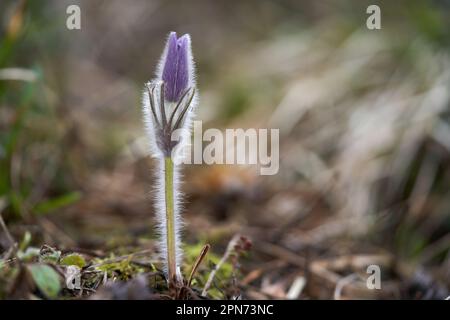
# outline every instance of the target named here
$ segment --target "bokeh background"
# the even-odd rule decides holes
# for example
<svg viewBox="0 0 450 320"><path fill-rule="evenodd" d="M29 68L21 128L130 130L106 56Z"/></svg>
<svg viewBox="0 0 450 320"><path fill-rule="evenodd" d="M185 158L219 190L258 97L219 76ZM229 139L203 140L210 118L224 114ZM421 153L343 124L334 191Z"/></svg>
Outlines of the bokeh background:
<svg viewBox="0 0 450 320"><path fill-rule="evenodd" d="M275 176L260 176L255 167L190 165L184 167L186 264L191 264L203 245L210 242L212 249L196 280L199 288L235 233L252 240L252 249L228 264L214 285L211 297L222 298L331 299L363 298L442 299L449 296L450 276L450 1L437 1L267 1L165 1L160 0L2 1L0 7L0 210L7 229L0 229L0 297L29 297L29 292L19 286L20 270L11 260L11 239L18 243L23 254L28 248L47 249L81 253L87 260L140 252L141 263L154 260L153 208L151 191L154 181L141 118L140 97L144 82L151 79L169 31L191 34L198 75L200 102L197 119L202 119L204 128L280 128L280 171ZM366 267L372 263L382 267L382 290L366 289ZM366 29L366 7L371 4L380 5L382 30ZM81 30L66 29L66 7L77 3L81 9ZM111 289L103 291L107 299L120 294ZM88 294L101 290L99 285ZM111 278L123 271L113 271Z"/></svg>

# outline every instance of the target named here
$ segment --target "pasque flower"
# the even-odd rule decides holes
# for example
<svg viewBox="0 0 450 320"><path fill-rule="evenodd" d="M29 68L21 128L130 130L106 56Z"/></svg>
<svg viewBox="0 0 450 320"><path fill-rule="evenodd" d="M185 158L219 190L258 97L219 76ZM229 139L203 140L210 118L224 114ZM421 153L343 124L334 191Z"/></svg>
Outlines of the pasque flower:
<svg viewBox="0 0 450 320"><path fill-rule="evenodd" d="M150 136L153 153L161 153L165 156L174 156L173 152L175 147L180 144L173 140L173 133L178 129L189 129L191 124L191 120L197 100L194 75L195 71L192 55L190 36L186 34L179 38L175 32L171 32L158 66L155 79L146 84L146 90L143 97L144 113L144 119L146 123L147 131ZM183 134L187 130L182 130Z"/></svg>
<svg viewBox="0 0 450 320"><path fill-rule="evenodd" d="M179 200L181 196L178 188L179 184L179 167L173 162L177 156L176 149L186 143L190 135L191 121L197 101L194 75L195 71L192 55L190 35L186 34L178 38L176 32L171 32L169 36L156 73L156 78L146 84L143 96L143 114L153 156L159 159L159 168L157 168L157 175L158 181L156 189L156 212L160 237L160 250L168 280L169 286L173 287L181 282L181 273L179 267L181 262L180 235L181 222ZM174 137L174 133L179 133L179 137Z"/></svg>

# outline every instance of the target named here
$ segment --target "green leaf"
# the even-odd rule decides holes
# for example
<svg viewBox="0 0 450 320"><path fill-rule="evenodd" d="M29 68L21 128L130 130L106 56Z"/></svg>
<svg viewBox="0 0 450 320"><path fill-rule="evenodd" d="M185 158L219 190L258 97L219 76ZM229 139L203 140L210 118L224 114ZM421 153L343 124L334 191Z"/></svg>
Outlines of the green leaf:
<svg viewBox="0 0 450 320"><path fill-rule="evenodd" d="M69 266L72 265L78 266L79 268L83 268L86 264L84 257L79 254L75 253L71 253L73 254L69 254L61 258L60 264L63 265Z"/></svg>
<svg viewBox="0 0 450 320"><path fill-rule="evenodd" d="M47 265L43 264L33 264L28 266L28 268L37 287L47 298L56 298L61 289L60 277L56 271L51 267Z"/></svg>
<svg viewBox="0 0 450 320"><path fill-rule="evenodd" d="M81 197L81 193L77 192L71 192L61 196L44 201L36 205L34 209L34 213L39 214L46 214L50 212L61 208L72 204L78 201Z"/></svg>

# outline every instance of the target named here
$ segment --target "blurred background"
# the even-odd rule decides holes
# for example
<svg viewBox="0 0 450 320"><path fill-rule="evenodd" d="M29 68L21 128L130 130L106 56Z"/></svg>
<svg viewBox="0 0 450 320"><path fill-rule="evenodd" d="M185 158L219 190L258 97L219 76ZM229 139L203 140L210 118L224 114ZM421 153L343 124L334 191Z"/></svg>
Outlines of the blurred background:
<svg viewBox="0 0 450 320"><path fill-rule="evenodd" d="M152 210L153 162L148 155L141 116L140 96L145 82L152 78L168 32L190 33L197 67L200 101L197 118L203 121L203 128L280 128L280 171L275 176L260 176L255 166L184 166L186 274L205 242L213 246L198 274L195 284L201 288L214 263L220 259L233 235L239 234L252 241L252 248L244 253L235 253L216 280L210 294L213 298L294 299L443 299L450 295L450 1L298 1L236 1L88 0L7 1L0 2L0 212L5 224L0 230L0 298L29 297L30 292L39 295L32 287L23 290L19 259L33 262L47 252L78 253L89 263L137 252L142 266L137 270L108 269L108 277L135 278L137 273L145 273L145 262L156 268ZM366 29L366 8L372 3L381 6L381 30ZM81 30L66 29L66 7L75 3L81 8ZM366 289L367 266L373 264L381 266L381 290ZM88 294L99 295L102 285L85 283ZM102 292L107 299L119 294L111 288ZM56 297L79 295L61 291ZM13 241L20 247L13 250Z"/></svg>

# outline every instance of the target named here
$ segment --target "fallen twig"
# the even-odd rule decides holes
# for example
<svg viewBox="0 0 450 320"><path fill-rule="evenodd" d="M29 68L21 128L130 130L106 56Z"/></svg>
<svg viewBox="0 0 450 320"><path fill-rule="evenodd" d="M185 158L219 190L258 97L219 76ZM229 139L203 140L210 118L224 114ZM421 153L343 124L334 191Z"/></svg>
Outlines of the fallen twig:
<svg viewBox="0 0 450 320"><path fill-rule="evenodd" d="M205 285L202 292L202 296L206 296L207 292L209 289L212 283L216 273L221 267L228 259L230 255L233 251L241 236L237 233L230 241L224 254L219 262L214 268L211 272Z"/></svg>

